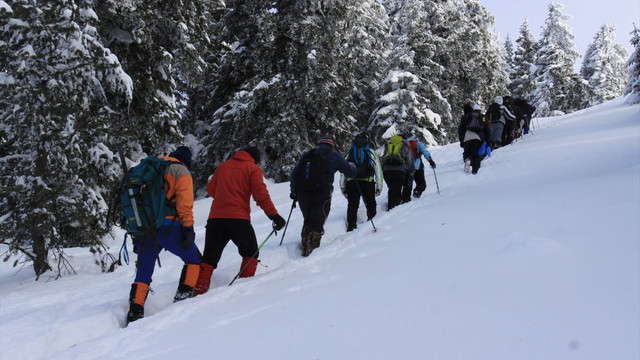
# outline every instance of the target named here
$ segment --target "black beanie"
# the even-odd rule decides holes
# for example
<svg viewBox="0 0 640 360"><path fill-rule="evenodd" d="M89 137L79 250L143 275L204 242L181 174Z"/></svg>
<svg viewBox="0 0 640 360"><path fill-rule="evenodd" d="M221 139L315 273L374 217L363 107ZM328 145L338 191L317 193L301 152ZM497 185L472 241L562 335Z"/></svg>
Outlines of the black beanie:
<svg viewBox="0 0 640 360"><path fill-rule="evenodd" d="M191 168L191 161L192 153L190 149L188 147L184 146L180 146L175 150L169 154L169 157L173 157L177 159L189 168Z"/></svg>
<svg viewBox="0 0 640 360"><path fill-rule="evenodd" d="M259 149L254 146L250 146L245 148L242 150L250 154L253 158L255 163L258 164L260 163L261 158Z"/></svg>

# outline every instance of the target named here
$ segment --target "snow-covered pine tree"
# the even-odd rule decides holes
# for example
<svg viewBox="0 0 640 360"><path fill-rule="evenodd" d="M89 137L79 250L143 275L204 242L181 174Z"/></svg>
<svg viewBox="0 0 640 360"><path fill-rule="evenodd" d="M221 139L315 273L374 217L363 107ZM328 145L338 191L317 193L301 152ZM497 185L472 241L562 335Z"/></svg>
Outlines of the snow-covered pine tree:
<svg viewBox="0 0 640 360"><path fill-rule="evenodd" d="M202 130L201 142L206 145L205 165L210 171L221 161L225 160L234 152L247 145L257 146L267 156L263 168L266 176L281 181L287 180L291 170L302 151L313 145L318 137L326 134L334 137L339 149L345 148L363 121L356 117L373 104L373 99L365 99L377 84L373 79L373 75L380 72L379 66L386 47L384 43L387 24L379 16L382 12L379 4L373 0L361 1L349 0L323 1L317 0L277 2L254 0L250 1L232 1L228 3L228 13L222 18L223 39L232 49L223 58L211 100L201 118Z"/></svg>
<svg viewBox="0 0 640 360"><path fill-rule="evenodd" d="M632 37L631 40L634 50L626 64L628 72L628 79L627 86L625 90L625 95L630 95L627 100L627 104L635 104L640 103L640 30L634 26L634 29L631 33Z"/></svg>
<svg viewBox="0 0 640 360"><path fill-rule="evenodd" d="M442 65L447 69L439 82L439 87L454 109L455 119L454 127L448 129L452 140L456 139L458 120L462 114L462 108L465 103L474 102L483 105L490 104L496 95L503 95L507 93L508 75L506 69L503 47L497 35L493 30L494 20L493 16L475 0L466 0L453 2L442 2L448 6L444 17L447 21L448 33L446 47L444 48Z"/></svg>
<svg viewBox="0 0 640 360"><path fill-rule="evenodd" d="M90 1L74 0L40 2L17 0L0 10L0 56L3 60L0 75L0 241L9 245L10 252L5 259L15 255L25 257L32 262L36 277L49 270L57 270L57 277L65 271L73 271L65 259L63 247L90 247L92 252L101 253L104 247L100 239L109 231L106 218L109 185L116 181L119 171L110 144L112 134L109 125L114 107L125 106L132 100L132 81L124 72L115 56L99 42L96 26L98 19Z"/></svg>
<svg viewBox="0 0 640 360"><path fill-rule="evenodd" d="M585 101L588 97L588 84L577 76L574 70L574 64L579 55L575 49L573 41L574 37L570 28L566 23L571 17L563 13L564 5L552 2L549 6L549 14L545 22L536 57L536 86L531 95L532 102L536 109L535 116L547 116L572 112L583 107Z"/></svg>
<svg viewBox="0 0 640 360"><path fill-rule="evenodd" d="M604 24L595 36L593 41L589 46L586 51L582 65L580 74L590 85L593 92L592 104L598 104L613 99L622 95L626 86L627 78L625 65L628 55L626 49L615 41L615 34L616 30L615 25L609 24Z"/></svg>
<svg viewBox="0 0 640 360"><path fill-rule="evenodd" d="M507 36L504 42L504 46L506 63L507 64L509 69L513 69L514 65L514 48L513 43L511 40L510 35L507 35Z"/></svg>
<svg viewBox="0 0 640 360"><path fill-rule="evenodd" d="M536 61L537 42L531 32L529 24L526 19L520 28L520 35L516 41L517 47L514 53L513 64L513 71L509 88L513 97L523 99L530 101L530 94L535 87L535 70L534 65Z"/></svg>
<svg viewBox="0 0 640 360"><path fill-rule="evenodd" d="M392 26L390 36L393 45L388 59L387 76L378 89L379 95L375 109L371 114L369 128L373 142L379 146L384 139L396 133L411 132L428 144L434 145L445 140L445 134L441 130L442 116L451 119L451 109L446 100L441 96L432 79L444 69L432 60L434 51L442 39L432 36L428 16L433 9L427 9L428 3L424 1L389 1L385 2Z"/></svg>
<svg viewBox="0 0 640 360"><path fill-rule="evenodd" d="M120 109L119 118L114 122L120 142L127 145L126 151L136 160L147 154L165 154L174 148L174 144L182 140L183 134L182 128L190 124L183 124L182 114L186 101L185 97L200 80L207 65L201 55L206 52L209 45L207 14L220 6L218 1L206 2L186 0L169 1L157 0L138 0L126 1L107 0L99 1L96 10L101 21L99 31L106 44L118 57L123 67L133 80L134 91L132 103L125 109Z"/></svg>

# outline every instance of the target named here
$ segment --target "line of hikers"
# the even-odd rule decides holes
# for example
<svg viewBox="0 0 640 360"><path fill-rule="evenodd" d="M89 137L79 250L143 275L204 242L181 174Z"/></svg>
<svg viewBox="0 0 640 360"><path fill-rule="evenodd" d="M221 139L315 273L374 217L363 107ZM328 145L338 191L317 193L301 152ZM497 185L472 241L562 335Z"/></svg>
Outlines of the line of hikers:
<svg viewBox="0 0 640 360"><path fill-rule="evenodd" d="M242 149L217 167L206 188L212 202L206 226L204 251L201 255L194 242L193 215L194 195L192 178L190 172L192 152L188 147L180 146L167 157L160 157L168 163L163 173L166 201L173 205L172 209L154 234L134 237L134 250L138 255L136 276L130 292L127 324L144 317L144 306L159 252L164 248L182 259L184 264L174 302L206 293L210 286L212 275L228 242L232 240L243 260L237 277L252 277L256 272L260 248L250 220L250 202L251 196L273 223L274 232L283 228L287 223L274 206L264 181L260 163L260 151L252 146ZM376 197L382 194L384 180L388 188L388 210L421 196L426 188L423 157L434 170L436 165L425 145L409 133L392 135L379 155L365 134L355 136L345 157L334 149L335 143L331 137L321 137L314 148L302 154L290 175L290 197L293 201L292 210L298 202L304 219L301 234L302 256L308 256L320 245L325 223L330 211L335 172L341 172L340 190L347 199L347 233L357 228L357 214L361 198L365 204L367 221L372 221L377 212ZM488 116L483 115L479 105L466 105L458 130L461 145L464 149L464 169L476 175L482 159L492 150L509 143L519 134L528 132L531 115L535 109L525 103L512 112L510 101L498 96L489 108Z"/></svg>
<svg viewBox="0 0 640 360"><path fill-rule="evenodd" d="M130 292L127 324L144 317L144 307L158 254L164 249L176 255L184 262L174 302L205 293L209 290L212 275L228 242L233 240L242 259L238 277L252 277L258 266L259 249L256 236L250 220L250 202L251 196L273 223L273 231L282 229L287 223L274 206L264 181L260 164L260 151L255 147L247 147L235 153L232 158L219 165L210 180L206 189L212 201L206 228L204 251L201 255L195 243L195 233L193 227L193 182L190 172L192 152L187 146L181 146L166 157L162 157L168 164L163 171L165 198L173 207L158 229L152 234L133 237L134 251L138 254L136 276ZM303 154L291 173L291 189L292 209L298 202L304 219L301 234L302 256L309 256L314 249L320 246L324 225L331 208L334 175L337 171L343 175L340 180L341 191L348 200L347 215L347 232L356 229L360 197L364 201L369 222L377 213L376 197L382 193L384 179L388 187L388 210L411 199L414 180L417 184L412 196L419 198L426 188L422 156L434 169L436 165L425 145L417 139L393 135L380 157L364 134L359 134L354 139L346 157L334 150L334 140L329 137L320 137L315 148Z"/></svg>
<svg viewBox="0 0 640 360"><path fill-rule="evenodd" d="M464 171L477 174L482 160L487 156L491 156L491 151L512 143L516 139L530 132L530 124L535 108L522 99L513 99L508 96L496 96L493 103L489 107L486 114L482 113L481 107L477 104L473 105L467 104L463 107L463 113L458 129L460 144L463 150Z"/></svg>

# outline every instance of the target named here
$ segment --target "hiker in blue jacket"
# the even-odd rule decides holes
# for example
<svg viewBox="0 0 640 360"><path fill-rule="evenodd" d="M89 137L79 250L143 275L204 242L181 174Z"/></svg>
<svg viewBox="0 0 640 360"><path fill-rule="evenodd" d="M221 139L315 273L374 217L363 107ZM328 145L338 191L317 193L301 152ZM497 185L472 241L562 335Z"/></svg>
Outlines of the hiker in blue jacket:
<svg viewBox="0 0 640 360"><path fill-rule="evenodd" d="M413 191L413 197L419 198L425 190L427 186L424 171L424 165L422 159L423 156L429 163L431 168L436 169L436 164L432 158L430 153L425 145L414 137L410 137L408 141L409 141L411 151L414 158L414 169L415 167L414 178L417 187ZM408 185L411 192L412 183Z"/></svg>
<svg viewBox="0 0 640 360"><path fill-rule="evenodd" d="M316 148L304 153L292 171L290 179L291 199L299 202L304 221L301 234L302 248L302 255L306 257L316 248L320 246L321 238L324 231L324 224L331 208L331 198L333 191L334 174L338 171L348 177L354 177L356 173L356 165L346 161L341 154L334 150L334 142L332 138L325 136L318 139ZM321 170L322 174L314 176L316 168ZM310 165L311 158L319 159L314 164ZM312 176L305 176L307 174Z"/></svg>
<svg viewBox="0 0 640 360"><path fill-rule="evenodd" d="M347 160L356 164L356 176L352 178L344 176L340 176L340 185L342 193L346 197L348 202L347 209L347 232L352 231L357 228L357 215L361 197L366 207L367 221L371 220L377 213L377 203L375 198L381 194L383 187L383 179L382 166L379 157L365 134L358 134L352 142L351 147L345 157Z"/></svg>

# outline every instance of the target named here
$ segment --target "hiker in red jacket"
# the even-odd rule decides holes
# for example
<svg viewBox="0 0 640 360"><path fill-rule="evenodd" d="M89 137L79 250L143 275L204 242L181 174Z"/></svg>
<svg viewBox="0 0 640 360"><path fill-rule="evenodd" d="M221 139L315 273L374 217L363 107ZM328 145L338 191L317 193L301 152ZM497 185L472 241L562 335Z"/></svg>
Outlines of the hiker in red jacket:
<svg viewBox="0 0 640 360"><path fill-rule="evenodd" d="M278 231L285 226L286 222L278 213L272 202L268 191L263 179L262 169L257 165L260 161L260 151L255 147L249 147L235 153L233 157L219 165L207 186L207 192L213 199L206 227L206 236L204 252L202 258L200 275L194 289L194 296L208 292L213 271L217 266L223 251L229 240L233 241L243 259L240 269L244 269L238 277L250 277L255 274L258 262L258 245L255 233L250 221L250 199L252 195L256 203L273 222L273 228Z"/></svg>

